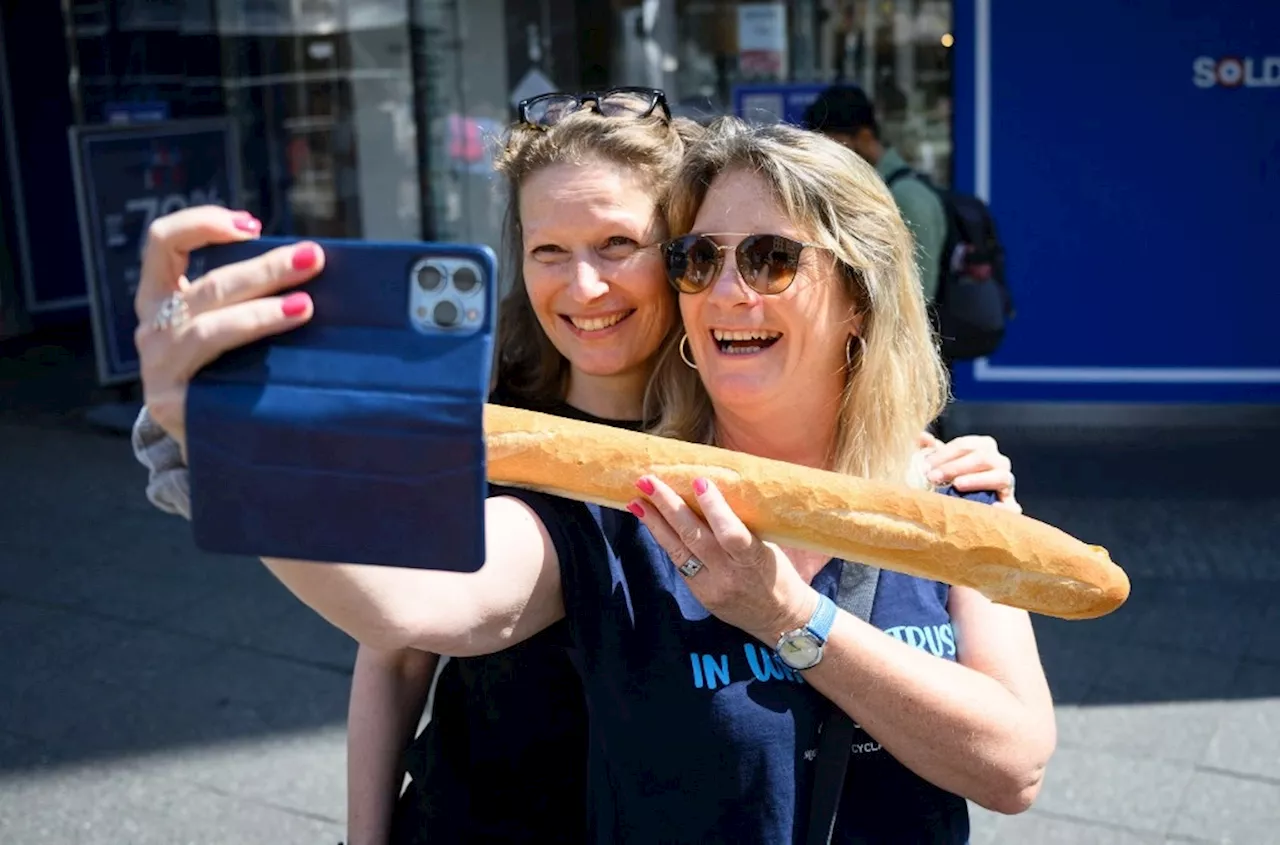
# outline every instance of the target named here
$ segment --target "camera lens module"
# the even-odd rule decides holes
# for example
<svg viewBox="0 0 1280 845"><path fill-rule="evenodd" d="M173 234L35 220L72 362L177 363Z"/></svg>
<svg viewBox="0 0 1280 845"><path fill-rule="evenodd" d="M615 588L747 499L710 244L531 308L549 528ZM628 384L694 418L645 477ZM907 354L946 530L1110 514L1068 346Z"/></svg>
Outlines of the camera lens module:
<svg viewBox="0 0 1280 845"><path fill-rule="evenodd" d="M433 318L436 324L444 328L451 328L457 326L460 320L461 312L457 305L449 301L445 300L436 304L433 313Z"/></svg>
<svg viewBox="0 0 1280 845"><path fill-rule="evenodd" d="M455 272L453 276L453 281L454 285L458 291L464 294L469 294L480 288L480 280L475 271L468 267L460 267Z"/></svg>
<svg viewBox="0 0 1280 845"><path fill-rule="evenodd" d="M444 279L443 273L437 268L431 265L424 265L417 270L417 283L422 290L428 292L433 292L437 290L442 286Z"/></svg>

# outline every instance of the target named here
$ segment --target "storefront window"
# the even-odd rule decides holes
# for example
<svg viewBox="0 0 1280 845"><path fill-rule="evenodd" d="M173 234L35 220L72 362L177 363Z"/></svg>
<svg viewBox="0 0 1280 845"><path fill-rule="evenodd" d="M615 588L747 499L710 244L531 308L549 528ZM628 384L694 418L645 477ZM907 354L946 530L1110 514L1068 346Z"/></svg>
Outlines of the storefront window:
<svg viewBox="0 0 1280 845"><path fill-rule="evenodd" d="M187 117L231 115L240 138L244 205L263 219L267 233L319 237L361 237L377 239L414 239L422 236L421 194L415 126L408 4L401 0L150 0L70 1L67 6L68 44L72 60L72 95L79 124L178 120Z"/></svg>
<svg viewBox="0 0 1280 845"><path fill-rule="evenodd" d="M667 87L686 114L707 116L732 112L734 86L760 83L807 86L817 83L848 82L862 86L876 103L884 137L909 159L943 185L950 182L951 150L951 98L950 49L951 3L947 0L791 0L787 2L739 2L735 0L682 0L660 4L676 18L667 54L657 59L667 73ZM624 42L637 40L632 28L624 27ZM660 23L652 29L660 40L663 28ZM633 44L630 52L641 55L644 51ZM635 63L619 70L634 72Z"/></svg>
<svg viewBox="0 0 1280 845"><path fill-rule="evenodd" d="M273 229L299 235L407 240L421 236L418 159L413 130L413 86L408 9L403 0L279 2L219 0L217 12L228 111L238 119L245 145L247 186Z"/></svg>
<svg viewBox="0 0 1280 845"><path fill-rule="evenodd" d="M504 199L491 168L494 146L512 115L513 101L541 86L576 91L588 70L595 80L666 88L675 112L705 118L734 111L734 90L742 85L815 86L843 80L863 86L877 104L884 135L905 157L945 185L951 180L950 1L946 0L611 0L607 13L591 0L65 0L73 102L77 123L232 115L240 131L245 202L277 234L393 239L422 237L483 242L499 247Z"/></svg>

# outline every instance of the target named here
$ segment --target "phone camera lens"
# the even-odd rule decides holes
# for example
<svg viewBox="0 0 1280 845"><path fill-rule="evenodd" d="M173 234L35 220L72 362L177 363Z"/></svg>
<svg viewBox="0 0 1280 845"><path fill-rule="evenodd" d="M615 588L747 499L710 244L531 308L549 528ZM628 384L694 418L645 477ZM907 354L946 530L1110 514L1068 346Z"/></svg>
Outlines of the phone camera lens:
<svg viewBox="0 0 1280 845"><path fill-rule="evenodd" d="M458 325L461 315L461 311L454 303L447 301L441 301L435 305L433 312L433 318L437 325L446 328L451 328Z"/></svg>
<svg viewBox="0 0 1280 845"><path fill-rule="evenodd" d="M427 292L432 292L438 290L443 283L444 277L440 270L433 266L429 265L424 265L417 270L417 283L421 289Z"/></svg>
<svg viewBox="0 0 1280 845"><path fill-rule="evenodd" d="M476 290L480 285L480 281L478 276L472 268L465 267L461 267L455 271L453 278L454 285L458 291L464 294L469 294Z"/></svg>

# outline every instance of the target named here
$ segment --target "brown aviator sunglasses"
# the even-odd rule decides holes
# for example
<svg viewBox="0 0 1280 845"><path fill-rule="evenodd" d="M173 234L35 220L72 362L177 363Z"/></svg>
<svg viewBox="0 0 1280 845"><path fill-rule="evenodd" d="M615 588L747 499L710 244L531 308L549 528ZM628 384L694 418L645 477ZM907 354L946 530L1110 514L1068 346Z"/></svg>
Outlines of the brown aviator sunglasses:
<svg viewBox="0 0 1280 845"><path fill-rule="evenodd" d="M743 280L752 290L765 295L776 295L786 290L796 278L802 251L806 248L828 250L821 245L803 242L785 236L770 234L747 234L733 247L717 243L714 238L741 236L736 233L706 233L687 235L670 240L661 246L668 281L681 293L694 294L704 291L714 283L723 269L724 255L730 248L734 251L738 272Z"/></svg>

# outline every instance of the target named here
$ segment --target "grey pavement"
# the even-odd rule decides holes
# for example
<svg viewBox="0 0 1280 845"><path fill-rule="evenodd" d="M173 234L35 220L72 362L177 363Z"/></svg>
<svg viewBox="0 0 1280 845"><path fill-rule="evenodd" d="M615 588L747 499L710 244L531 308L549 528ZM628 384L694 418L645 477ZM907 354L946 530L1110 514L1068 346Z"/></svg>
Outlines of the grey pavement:
<svg viewBox="0 0 1280 845"><path fill-rule="evenodd" d="M338 843L344 830L344 718L354 645L297 602L254 561L205 555L193 548L185 522L153 511L142 496L143 475L122 437L90 430L71 412L36 413L0 405L0 636L0 841L22 843ZM1109 548L1134 579L1128 605L1100 621L1072 622L1038 618L1035 625L1059 708L1060 746L1035 809L1013 818L975 810L975 843L1280 843L1280 497L1274 432L1008 430L996 431L1019 473L1019 495L1029 513Z"/></svg>

